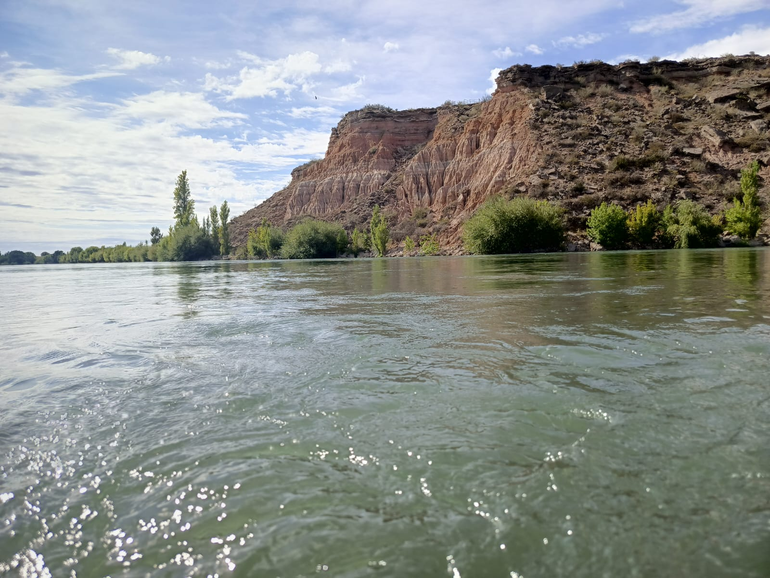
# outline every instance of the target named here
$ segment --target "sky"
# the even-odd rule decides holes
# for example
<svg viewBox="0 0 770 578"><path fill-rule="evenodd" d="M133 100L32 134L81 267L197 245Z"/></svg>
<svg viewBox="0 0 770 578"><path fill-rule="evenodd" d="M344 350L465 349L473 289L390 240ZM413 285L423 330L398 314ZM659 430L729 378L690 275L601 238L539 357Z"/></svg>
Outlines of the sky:
<svg viewBox="0 0 770 578"><path fill-rule="evenodd" d="M293 167L324 155L331 130L346 112L375 102L399 109L436 106L447 100L476 101L492 91L498 70L517 64L563 64L596 59L614 63L629 59L670 58L770 52L770 0L474 0L307 1L303 0L133 0L121 3L96 0L0 0L0 252L17 249L38 253L81 246L144 242L153 226L166 230L173 221L173 191L177 174L186 169L199 217L226 199L235 217L287 185Z"/></svg>

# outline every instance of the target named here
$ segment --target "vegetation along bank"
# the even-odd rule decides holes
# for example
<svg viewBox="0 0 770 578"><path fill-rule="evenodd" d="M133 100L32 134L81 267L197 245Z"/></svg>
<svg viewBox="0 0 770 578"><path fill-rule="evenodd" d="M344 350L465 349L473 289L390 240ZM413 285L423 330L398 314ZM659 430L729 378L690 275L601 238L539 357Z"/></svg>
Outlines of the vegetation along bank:
<svg viewBox="0 0 770 578"><path fill-rule="evenodd" d="M215 258L292 258L337 256L487 253L526 251L730 246L767 243L770 149L770 56L726 56L718 58L675 61L625 62L615 66L600 62L538 67L519 65L500 71L493 97L472 103L445 103L440 107L399 111L375 104L346 114L331 132L326 155L294 169L290 184L253 209L231 220L226 202L201 221L195 215L185 172L175 191L175 224L165 235L153 227L151 241L135 246L73 248L39 256L15 250L0 256L0 263L184 260Z"/></svg>

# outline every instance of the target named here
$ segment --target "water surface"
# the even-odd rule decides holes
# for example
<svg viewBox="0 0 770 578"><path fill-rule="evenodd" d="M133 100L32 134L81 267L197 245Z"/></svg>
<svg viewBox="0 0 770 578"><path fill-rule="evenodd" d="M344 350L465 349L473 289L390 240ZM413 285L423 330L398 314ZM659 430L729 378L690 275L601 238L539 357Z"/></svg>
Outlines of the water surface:
<svg viewBox="0 0 770 578"><path fill-rule="evenodd" d="M767 577L770 566L770 250L742 250L562 254L508 257L181 264L124 264L5 267L0 270L3 299L0 330L0 576L91 576L429 577Z"/></svg>

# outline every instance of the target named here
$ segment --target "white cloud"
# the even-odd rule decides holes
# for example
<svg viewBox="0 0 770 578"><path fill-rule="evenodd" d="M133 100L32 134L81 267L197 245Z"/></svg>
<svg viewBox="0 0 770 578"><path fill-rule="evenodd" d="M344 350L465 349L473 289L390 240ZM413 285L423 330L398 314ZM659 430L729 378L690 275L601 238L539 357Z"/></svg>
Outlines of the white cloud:
<svg viewBox="0 0 770 578"><path fill-rule="evenodd" d="M218 78L207 72L205 78L205 89L225 94L228 101L236 99L271 96L276 97L280 91L287 96L295 90L301 89L308 90L311 86L308 81L313 76L321 73L323 69L318 54L308 51L289 55L285 58L274 60L268 60L246 52L238 51L239 57L256 65L251 67L247 66L241 69L238 77Z"/></svg>
<svg viewBox="0 0 770 578"><path fill-rule="evenodd" d="M7 51L2 51L4 52L0 53L0 58L9 58L10 55L9 54Z"/></svg>
<svg viewBox="0 0 770 578"><path fill-rule="evenodd" d="M350 101L362 97L358 89L365 84L365 77L362 76L355 82L332 89L329 100L340 102Z"/></svg>
<svg viewBox="0 0 770 578"><path fill-rule="evenodd" d="M535 44L531 44L525 47L525 51L536 55L542 55L545 51L539 47L539 46Z"/></svg>
<svg viewBox="0 0 770 578"><path fill-rule="evenodd" d="M312 118L320 118L326 116L334 115L336 116L341 114L340 111L332 107L322 106L307 106L305 107L296 107L291 109L288 113L290 117L299 119Z"/></svg>
<svg viewBox="0 0 770 578"><path fill-rule="evenodd" d="M386 42L383 47L383 51L387 53L388 52L395 51L399 50L400 47L398 43L388 42Z"/></svg>
<svg viewBox="0 0 770 578"><path fill-rule="evenodd" d="M19 96L34 90L49 91L63 88L86 81L116 76L122 74L115 72L103 72L81 75L69 75L56 70L17 66L0 73L0 93L9 96Z"/></svg>
<svg viewBox="0 0 770 578"><path fill-rule="evenodd" d="M497 87L496 80L499 74L503 70L500 68L495 68L490 71L489 81L491 81L491 86L486 90L486 94L491 94L495 91Z"/></svg>
<svg viewBox="0 0 770 578"><path fill-rule="evenodd" d="M586 34L581 34L574 36L567 36L553 42L553 45L558 48L581 48L598 43L599 42L606 38L607 34L590 33Z"/></svg>
<svg viewBox="0 0 770 578"><path fill-rule="evenodd" d="M505 48L499 48L491 52L496 58L501 59L506 59L518 56L522 56L520 52L514 52L510 47L506 46Z"/></svg>
<svg viewBox="0 0 770 578"><path fill-rule="evenodd" d="M770 27L766 28L747 27L740 31L726 37L709 41L702 44L692 46L681 52L666 56L667 59L680 60L693 57L713 57L728 54L742 55L752 52L765 55L770 54Z"/></svg>
<svg viewBox="0 0 770 578"><path fill-rule="evenodd" d="M203 66L207 69L212 70L221 70L231 68L234 64L229 60L225 62L209 61L203 62Z"/></svg>
<svg viewBox="0 0 770 578"><path fill-rule="evenodd" d="M215 126L230 126L249 117L245 114L222 110L207 102L203 94L197 93L189 93L157 91L144 95L137 96L123 101L124 106L115 113L120 117L132 118L152 122L164 122L181 127L192 128L209 128Z"/></svg>
<svg viewBox="0 0 770 578"><path fill-rule="evenodd" d="M352 66L348 61L338 60L327 65L323 68L323 72L327 74L332 74L342 72L347 72L351 70Z"/></svg>
<svg viewBox="0 0 770 578"><path fill-rule="evenodd" d="M151 66L159 64L164 61L169 63L170 57L161 58L153 54L139 51L125 50L114 48L108 48L106 52L120 62L113 68L120 70L132 70L144 66Z"/></svg>
<svg viewBox="0 0 770 578"><path fill-rule="evenodd" d="M723 18L769 8L768 0L678 0L678 3L687 7L685 10L651 17L637 21L631 25L630 30L635 33L653 33L658 34L684 28L697 27Z"/></svg>
<svg viewBox="0 0 770 578"><path fill-rule="evenodd" d="M314 157L322 156L328 143L329 130L288 129L239 143L187 133L188 125L211 125L221 118L240 117L206 104L199 95L158 92L124 101L94 116L94 103L66 97L42 106L23 106L0 100L0 157L8 159L13 169L5 170L0 195L4 224L0 232L2 246L48 240L52 249L94 243L135 242L146 239L150 226L166 227L171 221L173 180L180 171L187 168L200 215L209 205L228 199L234 215L240 214L285 185L288 169ZM180 106L178 118L190 113L197 120L185 123L158 122L172 106Z"/></svg>

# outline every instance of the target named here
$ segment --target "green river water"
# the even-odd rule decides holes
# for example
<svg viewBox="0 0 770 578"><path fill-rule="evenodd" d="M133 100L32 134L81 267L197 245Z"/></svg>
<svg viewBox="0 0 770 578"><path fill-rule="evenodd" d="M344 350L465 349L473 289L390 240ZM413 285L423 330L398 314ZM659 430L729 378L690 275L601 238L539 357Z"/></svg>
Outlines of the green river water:
<svg viewBox="0 0 770 578"><path fill-rule="evenodd" d="M770 250L722 250L287 262L27 266L0 268L0 575L69 577L146 576L534 578L539 577L770 577Z"/></svg>

